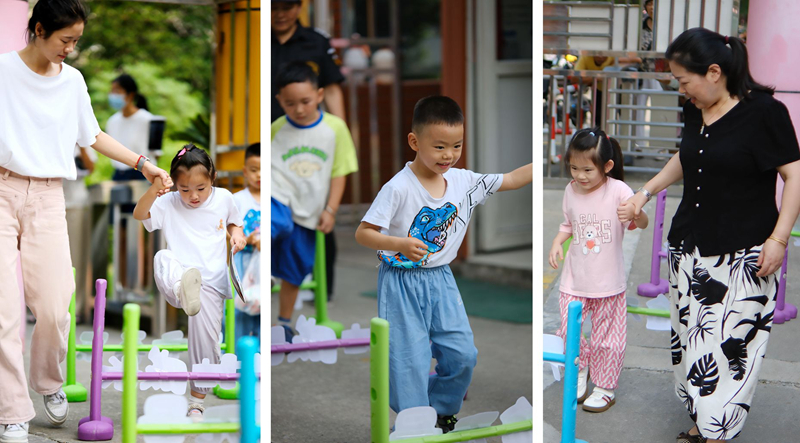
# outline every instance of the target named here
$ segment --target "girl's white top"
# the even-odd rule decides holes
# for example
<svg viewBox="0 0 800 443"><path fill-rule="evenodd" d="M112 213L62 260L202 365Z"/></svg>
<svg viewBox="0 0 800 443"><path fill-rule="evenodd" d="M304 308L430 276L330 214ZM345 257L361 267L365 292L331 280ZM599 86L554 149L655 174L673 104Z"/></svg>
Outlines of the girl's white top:
<svg viewBox="0 0 800 443"><path fill-rule="evenodd" d="M120 111L111 116L106 125L106 133L126 147L138 155L142 155L150 157L149 145L150 125L153 116L150 112L144 109L139 109L129 117L125 117ZM113 160L111 162L115 169L120 170L125 170L132 169L132 166Z"/></svg>
<svg viewBox="0 0 800 443"><path fill-rule="evenodd" d="M61 73L52 77L46 77L33 72L23 61L16 51L0 54L0 166L20 175L43 178L64 178L72 180L76 178L76 167L74 159L75 146L89 147L95 143L100 129L92 109L86 84L80 72L63 62Z"/></svg>
<svg viewBox="0 0 800 443"><path fill-rule="evenodd" d="M142 222L149 232L161 229L166 240L168 249L174 252L184 268L194 267L201 271L203 286L209 286L230 299L231 294L227 271L227 245L226 234L228 224L242 226L242 217L236 207L232 194L227 189L214 187L211 196L200 207L194 208L188 206L180 198L179 191L169 193L156 199L150 210L150 218Z"/></svg>

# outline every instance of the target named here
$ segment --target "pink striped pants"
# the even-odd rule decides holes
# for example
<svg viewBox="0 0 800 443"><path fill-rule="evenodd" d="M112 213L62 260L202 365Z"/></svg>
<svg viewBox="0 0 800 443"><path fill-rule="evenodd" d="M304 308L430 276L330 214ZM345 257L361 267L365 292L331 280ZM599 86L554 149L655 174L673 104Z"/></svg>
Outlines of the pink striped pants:
<svg viewBox="0 0 800 443"><path fill-rule="evenodd" d="M566 337L567 321L567 307L570 302L577 301L583 303L582 316L582 321L586 320L587 314L591 311L591 343L581 335L579 362L580 370L588 366L591 380L595 385L604 389L614 390L617 386L624 359L626 344L626 328L627 308L625 292L608 297L600 298L590 298L575 296L561 292L559 303L562 323L557 333L562 339Z"/></svg>

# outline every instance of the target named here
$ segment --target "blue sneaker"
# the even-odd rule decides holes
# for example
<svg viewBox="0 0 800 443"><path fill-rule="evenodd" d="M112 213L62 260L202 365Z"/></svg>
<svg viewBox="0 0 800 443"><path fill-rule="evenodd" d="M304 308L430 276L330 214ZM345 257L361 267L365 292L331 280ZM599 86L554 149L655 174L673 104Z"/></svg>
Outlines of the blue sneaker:
<svg viewBox="0 0 800 443"><path fill-rule="evenodd" d="M286 325L280 325L284 328L285 334L285 338L287 343L292 343L292 338L296 335L295 333L290 326Z"/></svg>

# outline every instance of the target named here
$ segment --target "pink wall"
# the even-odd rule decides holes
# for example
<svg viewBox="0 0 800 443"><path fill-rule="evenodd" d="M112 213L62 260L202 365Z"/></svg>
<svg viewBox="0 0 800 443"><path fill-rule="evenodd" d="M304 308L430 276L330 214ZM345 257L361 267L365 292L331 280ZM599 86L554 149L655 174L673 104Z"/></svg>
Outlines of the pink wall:
<svg viewBox="0 0 800 443"><path fill-rule="evenodd" d="M789 2L781 0L757 0L749 3L747 46L751 73L754 79L760 83L773 86L779 91L790 91L794 93L776 93L776 98L783 102L788 108L796 133L800 134L800 58L797 53L800 42L800 2ZM779 177L778 192L776 197L779 207L782 196L783 184Z"/></svg>
<svg viewBox="0 0 800 443"><path fill-rule="evenodd" d="M0 0L0 53L4 53L22 49L26 45L25 40L25 30L27 26L28 16L28 2L20 0Z"/></svg>

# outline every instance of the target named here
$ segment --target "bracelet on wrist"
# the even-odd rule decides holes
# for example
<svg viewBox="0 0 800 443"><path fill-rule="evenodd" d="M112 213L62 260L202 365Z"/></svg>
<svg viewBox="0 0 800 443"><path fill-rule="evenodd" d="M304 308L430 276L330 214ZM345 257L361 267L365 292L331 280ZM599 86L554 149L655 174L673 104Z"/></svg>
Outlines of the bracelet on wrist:
<svg viewBox="0 0 800 443"><path fill-rule="evenodd" d="M644 187L640 187L637 191L637 193L640 192L646 197L648 203L650 201L652 197L652 193L651 193L646 189Z"/></svg>
<svg viewBox="0 0 800 443"><path fill-rule="evenodd" d="M771 235L768 239L768 240L772 240L781 244L785 247L788 247L788 245L787 241L781 239L773 235Z"/></svg>
<svg viewBox="0 0 800 443"><path fill-rule="evenodd" d="M335 217L336 215L336 211L329 205L327 205L325 209L325 211L330 213L331 215Z"/></svg>

